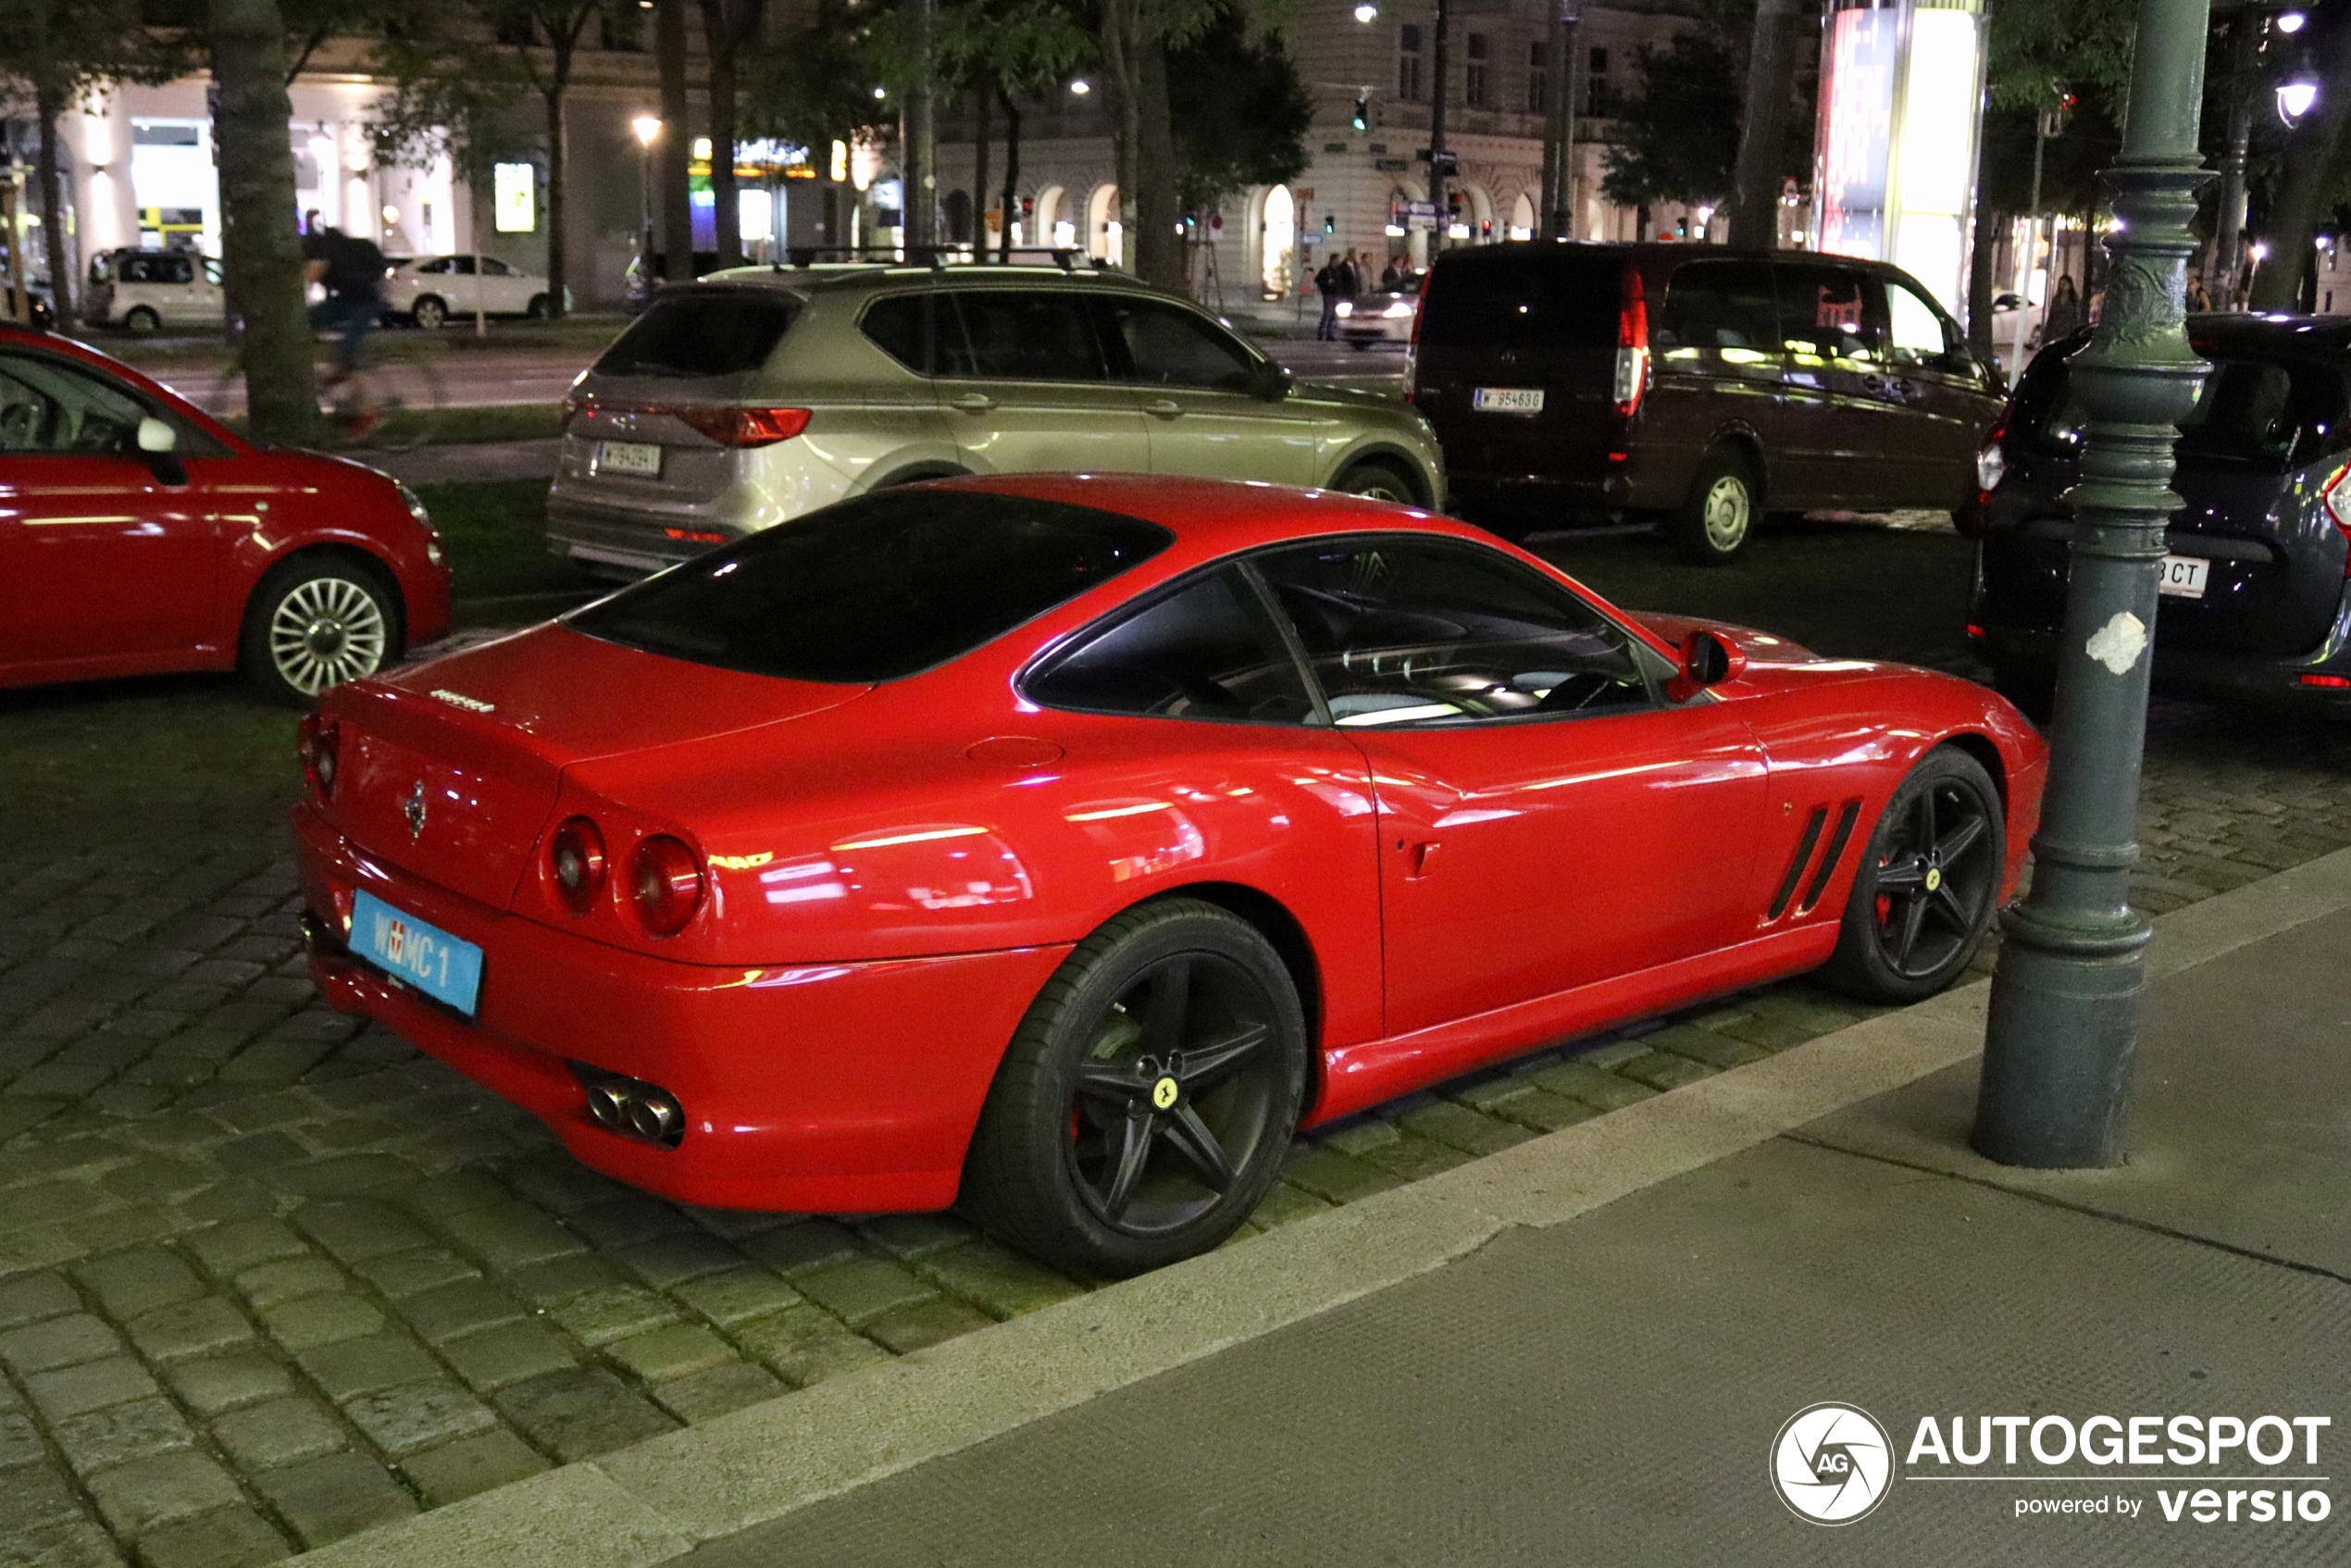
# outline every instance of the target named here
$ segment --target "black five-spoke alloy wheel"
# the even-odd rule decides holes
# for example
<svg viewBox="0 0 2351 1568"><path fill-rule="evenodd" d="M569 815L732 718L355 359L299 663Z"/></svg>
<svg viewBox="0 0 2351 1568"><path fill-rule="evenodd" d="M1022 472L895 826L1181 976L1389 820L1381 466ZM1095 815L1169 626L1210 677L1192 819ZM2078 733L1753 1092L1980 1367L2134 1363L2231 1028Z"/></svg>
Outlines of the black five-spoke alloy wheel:
<svg viewBox="0 0 2351 1568"><path fill-rule="evenodd" d="M1297 991L1279 956L1256 928L1217 905L1174 898L1128 911L1082 943L1047 986L1015 1036L983 1112L965 1172L964 1200L987 1226L1049 1260L1102 1276L1128 1275L1210 1249L1231 1233L1270 1186L1297 1120L1305 1080L1306 1039Z"/></svg>
<svg viewBox="0 0 2351 1568"><path fill-rule="evenodd" d="M1957 977L1974 955L1996 912L2007 849L2000 795L1980 762L1947 745L1923 758L1890 799L1864 852L1847 906L1838 948L1822 976L1835 985L1867 1000L1906 1003L1936 993Z"/></svg>

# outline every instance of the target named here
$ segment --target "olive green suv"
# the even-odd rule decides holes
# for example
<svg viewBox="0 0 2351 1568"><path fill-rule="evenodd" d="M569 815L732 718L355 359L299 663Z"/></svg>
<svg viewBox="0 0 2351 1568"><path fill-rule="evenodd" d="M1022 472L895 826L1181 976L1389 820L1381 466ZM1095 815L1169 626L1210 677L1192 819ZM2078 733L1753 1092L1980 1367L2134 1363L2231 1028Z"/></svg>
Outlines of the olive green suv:
<svg viewBox="0 0 2351 1568"><path fill-rule="evenodd" d="M1200 306L1114 273L1045 266L821 266L731 269L662 293L574 385L549 516L552 548L594 569L640 574L875 488L946 476L1035 470L1122 471L1238 479L1336 489L1435 507L1445 500L1441 454L1427 425L1413 408L1375 393L1299 382Z"/></svg>

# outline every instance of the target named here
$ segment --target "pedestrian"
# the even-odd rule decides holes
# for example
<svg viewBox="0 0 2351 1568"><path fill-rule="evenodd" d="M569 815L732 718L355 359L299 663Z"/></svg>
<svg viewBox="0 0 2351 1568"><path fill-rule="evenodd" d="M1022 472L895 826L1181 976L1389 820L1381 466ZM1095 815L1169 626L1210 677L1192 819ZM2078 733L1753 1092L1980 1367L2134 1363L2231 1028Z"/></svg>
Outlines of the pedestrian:
<svg viewBox="0 0 2351 1568"><path fill-rule="evenodd" d="M1352 302L1362 291L1362 268L1359 260L1360 252L1349 251L1342 257L1339 282L1339 298Z"/></svg>
<svg viewBox="0 0 2351 1568"><path fill-rule="evenodd" d="M2187 280L2185 300L2187 311L2194 313L2208 312L2211 308L2208 292L2203 277L2198 273L2191 273Z"/></svg>
<svg viewBox="0 0 2351 1568"><path fill-rule="evenodd" d="M2061 274L2048 301L2044 318L2042 342L2051 346L2086 323L2085 309L2071 274Z"/></svg>
<svg viewBox="0 0 2351 1568"><path fill-rule="evenodd" d="M1383 292L1396 292L1402 284L1405 275L1398 263L1397 258L1391 255L1381 276L1380 286Z"/></svg>
<svg viewBox="0 0 2351 1568"><path fill-rule="evenodd" d="M1337 336L1337 305L1339 298L1340 276L1340 258L1334 255L1314 275L1313 282L1321 297L1321 312L1316 336L1316 341L1335 341Z"/></svg>

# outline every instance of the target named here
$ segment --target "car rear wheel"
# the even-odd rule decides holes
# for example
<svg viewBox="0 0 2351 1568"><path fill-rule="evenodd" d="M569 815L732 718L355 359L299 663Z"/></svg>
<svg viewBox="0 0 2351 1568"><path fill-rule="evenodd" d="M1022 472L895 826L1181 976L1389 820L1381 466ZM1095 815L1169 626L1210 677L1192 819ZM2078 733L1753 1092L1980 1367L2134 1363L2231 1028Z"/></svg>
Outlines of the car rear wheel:
<svg viewBox="0 0 2351 1568"><path fill-rule="evenodd" d="M1929 753L1894 791L1866 847L1847 900L1837 948L1821 973L1825 982L1862 1001L1909 1003L1939 992L1959 977L1977 952L1996 910L2006 855L2004 815L1997 790L1982 764L1947 745Z"/></svg>
<svg viewBox="0 0 2351 1568"><path fill-rule="evenodd" d="M1760 484L1750 460L1735 448L1725 446L1709 453L1699 465L1685 504L1666 517L1665 530L1669 540L1685 558L1698 565L1728 565L1747 549L1761 514Z"/></svg>
<svg viewBox="0 0 2351 1568"><path fill-rule="evenodd" d="M1121 1277L1213 1249L1248 1216L1274 1180L1297 1123L1307 1076L1307 1039L1298 992L1277 952L1253 926L1203 901L1171 898L1118 915L1078 946L1043 989L1014 1036L984 1107L964 1173L963 1201L983 1226L1042 1259L1086 1273Z"/></svg>
<svg viewBox="0 0 2351 1568"><path fill-rule="evenodd" d="M161 323L158 312L144 305L133 308L125 315L123 323L126 330L134 336L143 337L153 335L160 330Z"/></svg>
<svg viewBox="0 0 2351 1568"><path fill-rule="evenodd" d="M526 313L529 319L538 320L549 319L552 313L551 296L541 293L532 297L528 304Z"/></svg>
<svg viewBox="0 0 2351 1568"><path fill-rule="evenodd" d="M241 668L272 700L305 707L328 688L374 673L400 653L396 593L377 570L348 557L330 554L295 558L267 574L248 603L241 647Z"/></svg>
<svg viewBox="0 0 2351 1568"><path fill-rule="evenodd" d="M420 330L436 330L445 323L448 312L444 302L435 296L424 295L417 298L412 308L413 320Z"/></svg>
<svg viewBox="0 0 2351 1568"><path fill-rule="evenodd" d="M1409 479L1391 463L1367 460L1350 466L1335 479L1330 488L1336 491L1369 499L1410 505L1417 503L1417 494Z"/></svg>

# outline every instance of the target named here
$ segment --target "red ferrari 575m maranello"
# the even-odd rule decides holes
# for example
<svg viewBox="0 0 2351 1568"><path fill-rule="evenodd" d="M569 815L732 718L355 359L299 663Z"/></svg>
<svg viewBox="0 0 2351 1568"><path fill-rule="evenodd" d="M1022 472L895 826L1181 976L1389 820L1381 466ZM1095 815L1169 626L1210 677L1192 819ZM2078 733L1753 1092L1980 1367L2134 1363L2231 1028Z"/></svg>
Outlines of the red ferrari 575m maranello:
<svg viewBox="0 0 2351 1568"><path fill-rule="evenodd" d="M2042 742L2006 702L1960 679L1910 668L1820 658L1767 635L1616 611L1533 557L1423 510L1252 484L1033 475L890 489L745 539L532 631L327 695L302 736L311 793L293 812L322 988L542 1117L583 1162L650 1190L703 1205L846 1213L966 1206L999 1234L1064 1264L1124 1274L1212 1247L1251 1211L1300 1125L1313 1125L1574 1034L1812 967L1870 998L1918 999L1960 972L2021 869L2044 778Z"/></svg>

